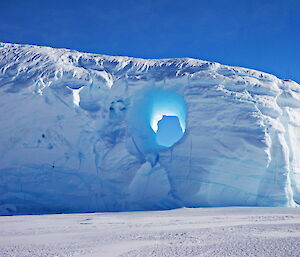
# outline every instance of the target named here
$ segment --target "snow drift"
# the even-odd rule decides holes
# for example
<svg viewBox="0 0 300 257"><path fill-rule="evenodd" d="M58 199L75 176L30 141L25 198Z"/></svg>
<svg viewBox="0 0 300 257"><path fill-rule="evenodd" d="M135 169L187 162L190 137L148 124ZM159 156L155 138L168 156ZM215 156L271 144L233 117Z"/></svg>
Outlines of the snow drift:
<svg viewBox="0 0 300 257"><path fill-rule="evenodd" d="M0 214L143 210L167 209L181 207L245 205L250 206L295 206L300 200L300 85L290 80L281 80L272 75L257 71L188 58L152 60L124 57L116 57L83 53L71 50L34 46L0 43Z"/></svg>

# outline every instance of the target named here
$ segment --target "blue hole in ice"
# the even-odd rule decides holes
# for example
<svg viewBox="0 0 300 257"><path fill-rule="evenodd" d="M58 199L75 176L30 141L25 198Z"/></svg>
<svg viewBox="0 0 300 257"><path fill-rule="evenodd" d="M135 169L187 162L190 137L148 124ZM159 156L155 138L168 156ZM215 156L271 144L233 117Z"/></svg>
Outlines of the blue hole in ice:
<svg viewBox="0 0 300 257"><path fill-rule="evenodd" d="M179 118L176 116L171 116L163 115L162 119L157 122L156 141L158 144L166 147L170 147L175 143L179 141L182 137L184 132L180 125Z"/></svg>
<svg viewBox="0 0 300 257"><path fill-rule="evenodd" d="M174 92L155 88L156 89L146 90L137 94L129 111L129 121L133 137L137 145L142 152L148 152L165 149L172 146L181 139L185 132L186 108L185 102L182 96Z"/></svg>

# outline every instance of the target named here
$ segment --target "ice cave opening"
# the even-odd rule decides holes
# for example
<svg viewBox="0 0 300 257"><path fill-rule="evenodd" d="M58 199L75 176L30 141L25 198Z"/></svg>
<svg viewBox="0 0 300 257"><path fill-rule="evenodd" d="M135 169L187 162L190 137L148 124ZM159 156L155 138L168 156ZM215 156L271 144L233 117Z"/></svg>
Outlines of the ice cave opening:
<svg viewBox="0 0 300 257"><path fill-rule="evenodd" d="M186 105L183 96L175 92L161 89L159 87L154 89L146 90L136 95L129 111L129 121L134 141L141 152L149 152L162 150L171 147L183 137L186 127Z"/></svg>
<svg viewBox="0 0 300 257"><path fill-rule="evenodd" d="M184 133L184 131L181 127L178 116L171 116L163 115L161 119L157 122L157 125L155 126L155 130L157 126L156 135L156 141L159 145L167 147L171 147L173 145L181 139Z"/></svg>

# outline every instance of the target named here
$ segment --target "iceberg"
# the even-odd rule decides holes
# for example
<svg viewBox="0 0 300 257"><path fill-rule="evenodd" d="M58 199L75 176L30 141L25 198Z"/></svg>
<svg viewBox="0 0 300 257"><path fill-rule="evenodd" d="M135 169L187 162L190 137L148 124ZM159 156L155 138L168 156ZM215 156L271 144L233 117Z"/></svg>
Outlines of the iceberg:
<svg viewBox="0 0 300 257"><path fill-rule="evenodd" d="M162 59L145 59L126 57L118 57L78 52L73 50L27 45L0 43L0 215L15 214L144 210L160 210L184 207L223 206L297 206L300 201L300 85L293 81L280 79L272 75L259 71L188 58Z"/></svg>

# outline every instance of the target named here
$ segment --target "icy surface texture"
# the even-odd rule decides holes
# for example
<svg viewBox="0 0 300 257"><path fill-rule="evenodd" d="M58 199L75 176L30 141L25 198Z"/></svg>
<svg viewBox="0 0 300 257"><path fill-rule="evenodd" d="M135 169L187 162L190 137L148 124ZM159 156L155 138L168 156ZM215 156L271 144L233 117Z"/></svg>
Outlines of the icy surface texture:
<svg viewBox="0 0 300 257"><path fill-rule="evenodd" d="M292 81L279 79L272 75L252 70L187 58L150 60L89 54L63 49L0 43L0 214L107 211L168 209L182 207L245 205L250 206L295 206L300 200L300 86ZM152 127L154 116L163 106L157 107L159 102L163 103L170 96L170 104L177 97L176 103L183 100L185 105L173 104L174 113L163 113L168 116L177 116L180 124L185 130L183 137L171 147L163 147L157 143L155 132Z"/></svg>

